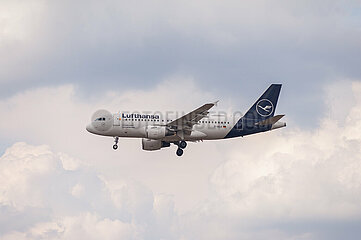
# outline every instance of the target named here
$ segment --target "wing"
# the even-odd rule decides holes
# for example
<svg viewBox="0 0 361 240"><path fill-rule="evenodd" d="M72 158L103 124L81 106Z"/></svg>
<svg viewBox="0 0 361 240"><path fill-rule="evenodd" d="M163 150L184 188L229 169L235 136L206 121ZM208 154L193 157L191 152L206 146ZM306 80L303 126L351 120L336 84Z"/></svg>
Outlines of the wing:
<svg viewBox="0 0 361 240"><path fill-rule="evenodd" d="M191 130L193 126L193 125L197 124L199 120L200 120L204 117L209 113L208 110L210 109L218 103L218 101L217 101L213 103L208 103L185 115L167 124L167 125L177 129L178 130Z"/></svg>

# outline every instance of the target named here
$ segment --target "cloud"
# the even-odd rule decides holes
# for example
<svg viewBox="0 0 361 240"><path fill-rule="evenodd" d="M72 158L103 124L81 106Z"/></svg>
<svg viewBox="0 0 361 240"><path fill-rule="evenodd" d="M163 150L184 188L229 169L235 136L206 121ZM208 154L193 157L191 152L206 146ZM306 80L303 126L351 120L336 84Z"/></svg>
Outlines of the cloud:
<svg viewBox="0 0 361 240"><path fill-rule="evenodd" d="M113 183L86 166L81 165L78 170L66 170L62 164L62 153L53 153L48 146L33 146L23 143L16 143L8 149L0 159L0 178L3 183L0 189L0 205L5 218L0 232L3 239L77 239L82 236L92 240L101 238L110 239L143 239L154 234L162 234L162 232L157 233L157 221L161 222L163 229L167 224L166 219L174 215L174 209L163 196L154 196L152 192L139 183L128 181L120 181ZM18 223L14 222L5 224L5 219L17 221L16 219L26 217Z"/></svg>
<svg viewBox="0 0 361 240"><path fill-rule="evenodd" d="M138 235L136 227L131 224L125 223L118 220L104 219L99 219L99 217L91 213L87 213L79 216L61 218L54 222L45 222L36 224L25 233L17 232L13 232L3 236L3 239L9 240L22 239L77 239L81 238L94 239L135 239L143 239Z"/></svg>

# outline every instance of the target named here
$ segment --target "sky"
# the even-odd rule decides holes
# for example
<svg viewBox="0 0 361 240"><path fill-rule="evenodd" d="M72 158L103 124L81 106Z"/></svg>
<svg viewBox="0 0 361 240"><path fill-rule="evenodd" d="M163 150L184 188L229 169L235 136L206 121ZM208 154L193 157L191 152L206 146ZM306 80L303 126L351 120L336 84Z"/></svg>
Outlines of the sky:
<svg viewBox="0 0 361 240"><path fill-rule="evenodd" d="M316 0L292 1L278 0L235 1L231 0L167 1L163 0L115 1L89 1L0 0L0 183L0 239L173 239L182 240L205 239L273 239L281 240L356 239L361 232L361 72L361 1ZM141 151L141 139L120 139L118 151L112 151L113 139L89 134L84 128L97 108L112 111L167 110L190 111L207 102L220 101L214 111L245 112L271 83L283 83L277 110L278 114L286 114L287 128L243 138L189 144L182 158L175 156L175 147L153 152Z"/></svg>

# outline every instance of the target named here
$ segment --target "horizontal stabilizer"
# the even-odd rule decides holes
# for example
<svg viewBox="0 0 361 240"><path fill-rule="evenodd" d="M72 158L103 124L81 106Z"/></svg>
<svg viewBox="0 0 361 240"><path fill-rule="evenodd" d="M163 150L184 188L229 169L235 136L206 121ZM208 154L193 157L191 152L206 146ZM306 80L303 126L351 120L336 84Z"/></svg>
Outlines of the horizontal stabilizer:
<svg viewBox="0 0 361 240"><path fill-rule="evenodd" d="M255 125L259 125L263 126L272 125L279 121L281 118L285 116L286 115L277 115L273 117L272 117L260 122L256 123L255 124Z"/></svg>

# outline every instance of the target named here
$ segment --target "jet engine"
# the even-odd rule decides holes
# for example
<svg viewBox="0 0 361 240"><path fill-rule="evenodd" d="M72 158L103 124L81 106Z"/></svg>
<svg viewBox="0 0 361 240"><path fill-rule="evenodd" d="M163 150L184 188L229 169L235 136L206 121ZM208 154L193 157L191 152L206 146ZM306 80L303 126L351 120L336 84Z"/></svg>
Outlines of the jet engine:
<svg viewBox="0 0 361 240"><path fill-rule="evenodd" d="M175 134L176 133L168 129L164 126L148 126L146 129L146 134L147 138L152 139L159 139L163 138L167 136L171 136Z"/></svg>
<svg viewBox="0 0 361 240"><path fill-rule="evenodd" d="M109 130L113 125L113 120L114 122L113 116L109 111L105 110L101 109L103 110L97 110L92 116L91 120L91 124L96 130L104 132L105 131Z"/></svg>
<svg viewBox="0 0 361 240"><path fill-rule="evenodd" d="M145 150L149 151L160 150L162 148L166 147L170 147L170 143L159 140L158 140L143 138L142 141L142 149Z"/></svg>

